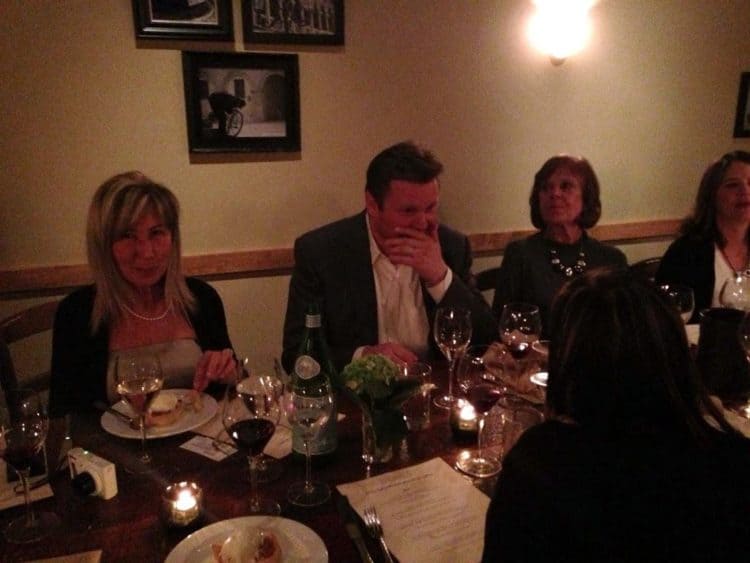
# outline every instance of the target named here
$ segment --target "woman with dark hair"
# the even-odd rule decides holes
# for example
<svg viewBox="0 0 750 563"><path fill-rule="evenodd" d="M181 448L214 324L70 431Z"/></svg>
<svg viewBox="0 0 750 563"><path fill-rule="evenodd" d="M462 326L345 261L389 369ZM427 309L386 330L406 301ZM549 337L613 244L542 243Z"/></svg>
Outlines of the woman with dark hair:
<svg viewBox="0 0 750 563"><path fill-rule="evenodd" d="M747 270L750 266L750 153L743 151L734 151L726 154L708 166L704 173L697 193L693 213L683 223L681 236L672 243L663 257L656 275L657 283L682 283L693 288L695 299L693 323L701 310L713 306L720 306L719 295L725 280Z"/></svg>
<svg viewBox="0 0 750 563"><path fill-rule="evenodd" d="M548 420L526 432L506 457L486 519L483 562L544 561L728 561L730 556L750 554L750 520L746 514L750 495L750 441L733 429L707 396L691 358L682 321L655 287L625 271L602 269L586 273L566 284L554 302L550 323L551 333L547 403Z"/></svg>
<svg viewBox="0 0 750 563"><path fill-rule="evenodd" d="M586 231L597 223L601 214L599 182L591 165L585 158L560 155L548 159L535 176L529 200L532 224L540 231L525 239L510 243L505 250L494 294L493 311L498 318L504 305L513 301L527 302L539 306L546 334L548 312L552 299L564 282L590 268L610 265L625 268L627 264L624 254L616 248L603 244L588 236Z"/></svg>

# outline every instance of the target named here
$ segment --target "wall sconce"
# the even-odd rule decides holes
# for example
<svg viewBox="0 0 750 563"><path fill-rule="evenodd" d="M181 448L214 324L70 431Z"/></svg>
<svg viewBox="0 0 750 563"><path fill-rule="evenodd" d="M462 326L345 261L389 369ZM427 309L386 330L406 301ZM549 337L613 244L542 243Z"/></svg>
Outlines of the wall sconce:
<svg viewBox="0 0 750 563"><path fill-rule="evenodd" d="M536 48L549 56L553 65L560 65L569 57L581 51L587 43L591 32L591 23L589 19L589 11L598 0L532 0L536 7L536 11L529 22L528 33L529 39Z"/></svg>

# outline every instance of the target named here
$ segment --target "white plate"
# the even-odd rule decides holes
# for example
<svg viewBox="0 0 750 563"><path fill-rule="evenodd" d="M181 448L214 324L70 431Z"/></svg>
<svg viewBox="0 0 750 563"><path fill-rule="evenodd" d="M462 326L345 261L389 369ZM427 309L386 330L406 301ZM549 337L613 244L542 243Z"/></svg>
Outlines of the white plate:
<svg viewBox="0 0 750 563"><path fill-rule="evenodd" d="M163 438L183 433L198 427L209 421L217 411L218 405L214 398L204 393L202 397L203 408L198 413L186 408L183 413L175 423L165 426L148 428L147 439ZM124 421L110 413L106 412L101 416L101 426L105 431L118 437L140 439L140 430L133 429ZM133 412L123 399L113 406L113 408L128 415L133 417ZM186 389L164 389L159 393L176 395L181 397L191 391Z"/></svg>
<svg viewBox="0 0 750 563"><path fill-rule="evenodd" d="M327 550L321 538L311 529L298 522L284 518L269 516L245 516L222 521L207 526L189 535L176 546L165 559L165 563L214 563L212 544L222 544L232 532L247 527L258 527L273 531L281 545L283 563L327 563L328 557Z"/></svg>
<svg viewBox="0 0 750 563"><path fill-rule="evenodd" d="M548 372L538 372L530 375L530 380L537 385L544 387L547 387Z"/></svg>

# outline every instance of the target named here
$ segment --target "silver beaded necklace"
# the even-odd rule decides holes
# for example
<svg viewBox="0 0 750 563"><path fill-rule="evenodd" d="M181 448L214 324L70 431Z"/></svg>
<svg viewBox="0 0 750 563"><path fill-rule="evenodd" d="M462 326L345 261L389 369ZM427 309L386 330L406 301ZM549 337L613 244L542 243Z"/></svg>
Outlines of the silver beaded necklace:
<svg viewBox="0 0 750 563"><path fill-rule="evenodd" d="M552 248L549 249L550 258L550 262L554 270L555 270L569 278L583 273L586 269L587 265L585 253L581 247L579 247L578 255L575 263L571 265L564 264L561 260L556 249Z"/></svg>

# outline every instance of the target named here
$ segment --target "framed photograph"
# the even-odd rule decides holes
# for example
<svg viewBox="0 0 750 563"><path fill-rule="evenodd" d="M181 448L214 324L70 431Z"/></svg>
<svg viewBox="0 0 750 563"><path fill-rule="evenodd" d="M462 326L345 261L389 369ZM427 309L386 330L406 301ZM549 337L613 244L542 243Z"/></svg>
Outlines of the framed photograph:
<svg viewBox="0 0 750 563"><path fill-rule="evenodd" d="M233 41L232 0L132 0L136 37L140 39L202 40Z"/></svg>
<svg viewBox="0 0 750 563"><path fill-rule="evenodd" d="M244 42L249 43L344 45L344 0L242 0L242 11Z"/></svg>
<svg viewBox="0 0 750 563"><path fill-rule="evenodd" d="M750 137L750 72L746 72L741 74L737 108L734 131L734 137Z"/></svg>
<svg viewBox="0 0 750 563"><path fill-rule="evenodd" d="M182 52L182 56L189 145L190 152L295 152L301 149L298 55L292 54L217 53Z"/></svg>

